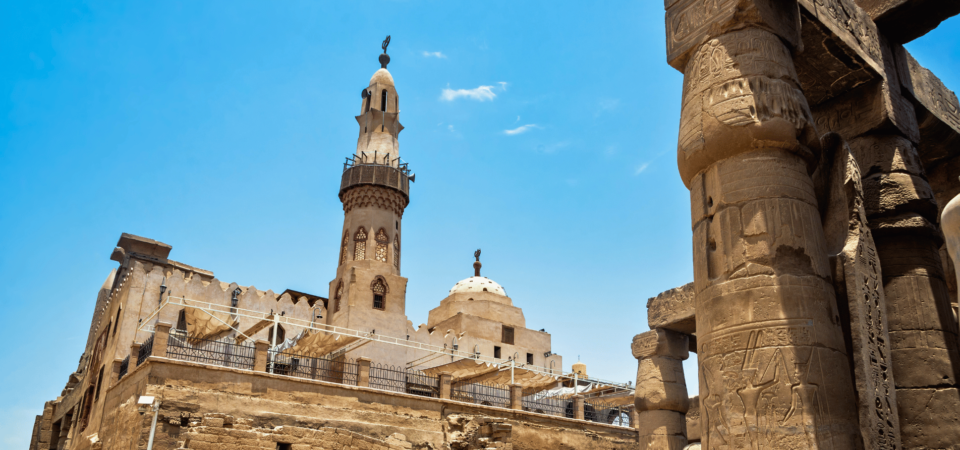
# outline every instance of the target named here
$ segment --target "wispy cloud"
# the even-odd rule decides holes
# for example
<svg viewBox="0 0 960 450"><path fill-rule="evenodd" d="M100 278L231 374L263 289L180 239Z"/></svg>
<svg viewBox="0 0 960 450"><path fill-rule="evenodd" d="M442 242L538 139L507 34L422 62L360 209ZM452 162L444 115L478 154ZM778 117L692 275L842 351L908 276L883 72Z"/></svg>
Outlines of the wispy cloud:
<svg viewBox="0 0 960 450"><path fill-rule="evenodd" d="M541 144L536 147L536 151L547 154L551 154L563 148L567 147L572 144L567 141L558 142L549 144Z"/></svg>
<svg viewBox="0 0 960 450"><path fill-rule="evenodd" d="M601 99L598 105L598 109L594 112L594 117L597 117L603 113L608 111L612 111L616 109L619 105L620 101L619 99Z"/></svg>
<svg viewBox="0 0 960 450"><path fill-rule="evenodd" d="M423 51L422 54L425 57L434 57L440 59L446 59L447 57L448 56L439 51L433 52Z"/></svg>
<svg viewBox="0 0 960 450"><path fill-rule="evenodd" d="M649 161L644 163L643 163L636 167L634 174L635 176L641 174L650 166L651 162Z"/></svg>
<svg viewBox="0 0 960 450"><path fill-rule="evenodd" d="M502 92L506 90L507 82L499 82L497 86L482 86L472 89L451 89L448 87L443 89L441 95L440 100L445 101L452 101L462 97L479 101L486 101L495 99L498 92Z"/></svg>
<svg viewBox="0 0 960 450"><path fill-rule="evenodd" d="M524 133L532 129L536 129L543 128L536 124L528 124L512 129L504 130L503 133L507 135L515 135Z"/></svg>

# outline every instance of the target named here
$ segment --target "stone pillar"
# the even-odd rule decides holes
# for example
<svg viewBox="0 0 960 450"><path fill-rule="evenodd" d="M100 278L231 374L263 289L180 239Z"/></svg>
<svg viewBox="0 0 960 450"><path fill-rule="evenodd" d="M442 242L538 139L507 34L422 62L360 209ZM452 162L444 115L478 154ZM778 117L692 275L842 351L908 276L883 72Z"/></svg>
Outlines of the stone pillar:
<svg viewBox="0 0 960 450"><path fill-rule="evenodd" d="M161 321L156 324L155 333L151 356L166 357L167 355L167 349L169 338L169 333L172 326L170 323Z"/></svg>
<svg viewBox="0 0 960 450"><path fill-rule="evenodd" d="M582 395L575 395L572 397L573 405L573 409L574 419L579 420L584 420L584 399Z"/></svg>
<svg viewBox="0 0 960 450"><path fill-rule="evenodd" d="M932 189L927 181L915 145L907 139L896 134L880 135L875 134L856 137L850 141L850 146L858 160L870 165L862 171L866 213L876 242L882 273L890 338L891 356L900 422L901 436L904 448L938 448L960 441L960 417L934 412L960 409L960 394L957 382L959 377L958 330L953 314L939 250L943 240L936 225L938 210Z"/></svg>
<svg viewBox="0 0 960 450"><path fill-rule="evenodd" d="M633 356L638 359L635 406L638 413L638 426L641 448L680 450L687 445L685 433L685 414L690 406L681 362L689 357L689 343L687 335L666 329L656 329L635 336L632 345Z"/></svg>
<svg viewBox="0 0 960 450"><path fill-rule="evenodd" d="M139 354L142 344L138 342L134 342L130 348L130 363L129 361L130 366L128 368L128 372L132 372L138 366Z"/></svg>
<svg viewBox="0 0 960 450"><path fill-rule="evenodd" d="M122 359L115 359L113 363L108 386L113 387L118 383L119 379L119 375L123 361ZM128 369L129 372L129 366Z"/></svg>
<svg viewBox="0 0 960 450"><path fill-rule="evenodd" d="M717 449L750 441L763 448L824 449L856 449L859 431L853 383L838 312L817 201L811 176L821 148L806 99L800 89L792 55L800 40L799 7L795 1L746 0L727 3L667 0L667 53L670 64L685 74L677 157L680 175L691 194L694 265L703 449Z"/></svg>
<svg viewBox="0 0 960 450"><path fill-rule="evenodd" d="M522 410L522 386L518 384L509 385L510 391L510 408L516 410Z"/></svg>
<svg viewBox="0 0 960 450"><path fill-rule="evenodd" d="M363 387L368 387L369 385L370 368L371 364L371 359L366 357L359 357L356 361L358 365L358 378L357 385Z"/></svg>
<svg viewBox="0 0 960 450"><path fill-rule="evenodd" d="M639 429L639 414L636 408L631 408L628 413L629 419L629 423L630 427L635 429Z"/></svg>
<svg viewBox="0 0 960 450"><path fill-rule="evenodd" d="M255 341L254 371L259 372L267 372L267 365L269 342L263 339Z"/></svg>
<svg viewBox="0 0 960 450"><path fill-rule="evenodd" d="M448 373L440 373L439 377L439 381L440 389L439 395L441 399L451 399L452 383L452 374Z"/></svg>

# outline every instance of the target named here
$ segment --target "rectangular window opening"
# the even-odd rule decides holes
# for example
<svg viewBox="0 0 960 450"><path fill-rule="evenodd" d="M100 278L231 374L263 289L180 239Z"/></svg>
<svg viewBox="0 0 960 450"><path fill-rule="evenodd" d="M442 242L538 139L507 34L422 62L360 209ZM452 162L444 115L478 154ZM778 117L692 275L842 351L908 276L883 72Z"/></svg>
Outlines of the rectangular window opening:
<svg viewBox="0 0 960 450"><path fill-rule="evenodd" d="M384 303L384 299L383 295L379 294L375 294L374 297L374 303L373 305L375 309L384 310L385 308Z"/></svg>
<svg viewBox="0 0 960 450"><path fill-rule="evenodd" d="M502 326L502 343L513 345L514 343L514 327Z"/></svg>
<svg viewBox="0 0 960 450"><path fill-rule="evenodd" d="M288 443L277 443L277 450L291 450L292 448L292 444Z"/></svg>
<svg viewBox="0 0 960 450"><path fill-rule="evenodd" d="M528 353L526 354L526 358L527 364L533 365L532 364L534 363L533 359L533 355L532 353Z"/></svg>
<svg viewBox="0 0 960 450"><path fill-rule="evenodd" d="M501 347L497 346L495 346L494 349L494 358L501 358Z"/></svg>

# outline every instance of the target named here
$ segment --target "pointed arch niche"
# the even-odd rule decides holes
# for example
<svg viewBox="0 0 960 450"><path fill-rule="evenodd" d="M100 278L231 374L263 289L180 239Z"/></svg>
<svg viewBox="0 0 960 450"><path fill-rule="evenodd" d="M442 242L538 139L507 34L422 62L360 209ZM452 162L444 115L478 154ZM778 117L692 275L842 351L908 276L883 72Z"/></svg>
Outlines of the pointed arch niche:
<svg viewBox="0 0 960 450"><path fill-rule="evenodd" d="M365 259L365 248L366 244L367 236L365 229L361 226L354 237L354 260L359 261Z"/></svg>
<svg viewBox="0 0 960 450"><path fill-rule="evenodd" d="M378 276L371 282L371 288L373 295L373 309L385 310L385 301L386 295L389 291L389 288L385 280L382 276Z"/></svg>

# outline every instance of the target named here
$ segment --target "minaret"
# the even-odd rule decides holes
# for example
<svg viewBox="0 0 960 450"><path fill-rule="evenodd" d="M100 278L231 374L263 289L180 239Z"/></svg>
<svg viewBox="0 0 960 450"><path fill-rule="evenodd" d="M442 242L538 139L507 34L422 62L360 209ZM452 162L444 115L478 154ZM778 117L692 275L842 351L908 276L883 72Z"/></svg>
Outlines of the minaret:
<svg viewBox="0 0 960 450"><path fill-rule="evenodd" d="M399 121L398 97L392 77L386 66L391 61L386 51L390 36L382 44L383 52L379 58L381 68L374 73L368 86L361 91L361 114L356 117L359 129L356 153L345 160L339 195L344 209L344 221L341 233L336 278L331 281L327 317L328 324L402 338L406 334L405 295L407 279L400 276L402 239L401 217L409 201L409 183L415 179L399 156L398 135L403 128Z"/></svg>

